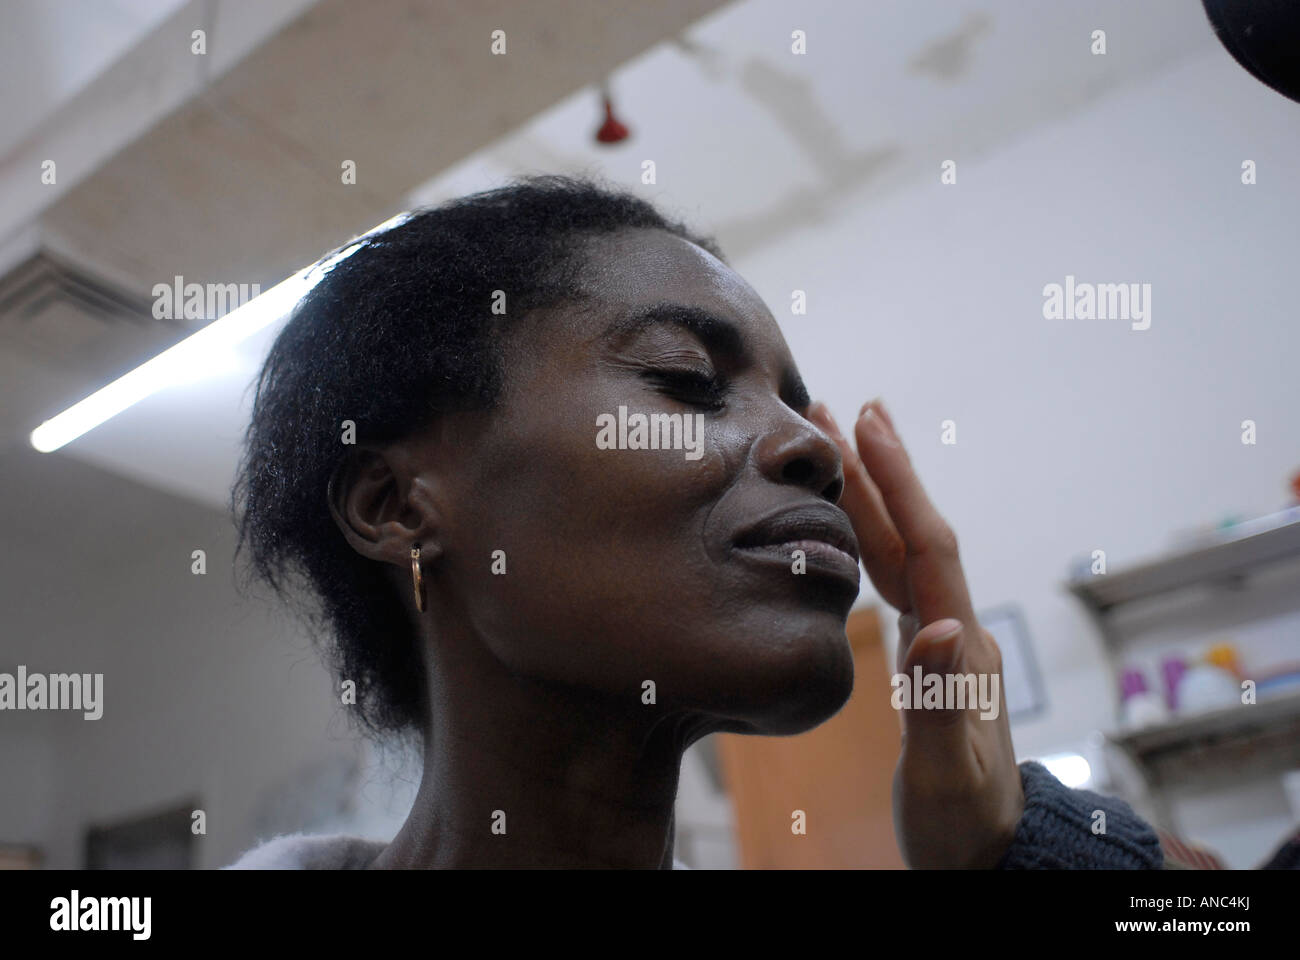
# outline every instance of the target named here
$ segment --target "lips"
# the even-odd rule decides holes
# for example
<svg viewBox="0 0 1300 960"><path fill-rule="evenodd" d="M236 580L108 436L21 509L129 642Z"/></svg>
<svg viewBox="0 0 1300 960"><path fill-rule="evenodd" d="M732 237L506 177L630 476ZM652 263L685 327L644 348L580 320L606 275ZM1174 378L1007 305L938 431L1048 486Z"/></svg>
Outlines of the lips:
<svg viewBox="0 0 1300 960"><path fill-rule="evenodd" d="M741 532L735 539L737 549L747 549L788 545L793 546L802 542L823 543L849 555L856 565L859 558L858 544L849 521L843 512L833 507L809 505L781 511L761 519Z"/></svg>

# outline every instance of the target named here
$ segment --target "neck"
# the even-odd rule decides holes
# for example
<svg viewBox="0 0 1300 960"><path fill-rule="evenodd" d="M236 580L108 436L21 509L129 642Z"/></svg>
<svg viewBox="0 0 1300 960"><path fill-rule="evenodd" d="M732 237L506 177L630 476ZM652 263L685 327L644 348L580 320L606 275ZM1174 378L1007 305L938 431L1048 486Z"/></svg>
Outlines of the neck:
<svg viewBox="0 0 1300 960"><path fill-rule="evenodd" d="M482 643L454 644L440 641L431 688L429 735L425 737L423 778L410 815L396 837L375 862L375 868L539 867L618 867L671 869L673 864L674 808L682 752L706 731L704 718L665 714L640 701L639 688L614 696L521 678L506 671ZM453 656L453 646L473 653Z"/></svg>

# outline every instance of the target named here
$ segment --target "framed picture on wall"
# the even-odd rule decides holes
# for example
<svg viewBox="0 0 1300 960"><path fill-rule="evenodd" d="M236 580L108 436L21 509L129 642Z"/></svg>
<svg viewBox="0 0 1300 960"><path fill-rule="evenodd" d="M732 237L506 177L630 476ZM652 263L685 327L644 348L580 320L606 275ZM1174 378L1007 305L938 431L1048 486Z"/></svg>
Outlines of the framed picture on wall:
<svg viewBox="0 0 1300 960"><path fill-rule="evenodd" d="M1003 663L1002 682L1005 695L1009 721L1022 720L1042 715L1048 709L1045 690L1032 647L1032 641L1019 606L1008 604L986 611L979 615L980 623L993 635L1001 650Z"/></svg>

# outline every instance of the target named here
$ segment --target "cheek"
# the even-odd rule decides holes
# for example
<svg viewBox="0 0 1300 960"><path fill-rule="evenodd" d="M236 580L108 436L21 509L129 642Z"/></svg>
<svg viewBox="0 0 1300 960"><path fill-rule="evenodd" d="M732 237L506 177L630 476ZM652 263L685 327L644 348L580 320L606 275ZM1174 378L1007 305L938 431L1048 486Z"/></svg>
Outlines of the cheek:
<svg viewBox="0 0 1300 960"><path fill-rule="evenodd" d="M587 556L643 553L658 544L675 544L679 550L699 549L708 512L726 490L735 473L737 457L727 451L737 443L736 433L725 422L629 389L625 381L588 380L548 399L545 406L514 422L494 446L481 487L495 504L495 517L509 516L509 523L496 525L500 534L515 540L521 553L566 551L576 562ZM667 431L650 430L645 415L672 413L682 418ZM647 449L652 436L675 445L677 449Z"/></svg>
<svg viewBox="0 0 1300 960"><path fill-rule="evenodd" d="M640 703L643 681L655 680L660 704L705 708L758 723L772 722L773 711L793 711L779 732L797 732L837 710L852 688L852 665L840 617L768 606L727 556L729 540L709 523L711 512L744 471L746 435L739 426L706 417L701 458L689 461L681 450L600 449L596 444L598 407L581 417L537 416L494 443L464 496L475 512L457 530L457 549L448 557L454 586L476 631L499 661L516 674L573 685ZM505 573L492 573L492 552L503 552Z"/></svg>
<svg viewBox="0 0 1300 960"><path fill-rule="evenodd" d="M728 616L717 602L718 558L705 537L709 514L734 477L736 455L729 455L721 422L705 417L698 459L687 459L688 449L601 449L596 417L619 406L587 402L581 415L541 411L499 438L477 472L474 516L458 533L457 579L477 628L503 663L522 672L553 675L602 686L623 686L674 657L670 638L683 635L682 623L707 628L706 620ZM493 573L491 556L502 550L505 573Z"/></svg>

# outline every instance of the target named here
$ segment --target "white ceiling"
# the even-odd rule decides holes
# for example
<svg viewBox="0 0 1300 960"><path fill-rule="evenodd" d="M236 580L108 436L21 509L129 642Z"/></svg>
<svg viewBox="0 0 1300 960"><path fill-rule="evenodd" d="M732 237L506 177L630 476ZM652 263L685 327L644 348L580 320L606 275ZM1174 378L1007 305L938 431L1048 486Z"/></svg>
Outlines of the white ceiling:
<svg viewBox="0 0 1300 960"><path fill-rule="evenodd" d="M1115 92L1144 82L1187 57L1205 53L1217 46L1197 3L1176 2L1071 4L971 3L912 0L864 4L748 0L725 7L688 30L687 43L662 42L618 70L611 78L619 115L634 131L631 140L612 148L593 143L599 119L596 88L581 90L409 193L408 204L431 202L497 183L514 172L594 170L649 195L718 239L743 274L745 258L782 235L832 216L839 196L849 193L884 196L937 173L942 158L975 156ZM76 457L133 479L216 506L225 505L247 410L247 387L278 324L242 346L238 371L156 394L53 455ZM1099 27L1108 31L1108 55L1089 55L1090 33ZM644 158L657 162L658 185L642 188L638 178ZM807 32L807 55L792 56L789 37L795 28ZM375 225L356 222L354 234Z"/></svg>
<svg viewBox="0 0 1300 960"><path fill-rule="evenodd" d="M187 1L183 0L6 0L0 19L0 88L10 94L0 99L0 157L5 155L79 92L166 17Z"/></svg>
<svg viewBox="0 0 1300 960"><path fill-rule="evenodd" d="M642 158L658 164L658 187L648 192L713 226L734 258L767 237L815 217L845 189L892 192L930 174L940 156L972 157L1128 86L1144 82L1180 60L1218 47L1199 5L1173 0L1136 4L1113 0L1080 4L945 0L876 0L871 2L748 0L721 8L688 31L695 54L665 42L624 66L612 79L619 114L636 136L611 150L590 137L597 123L597 92L580 91L414 192L413 201L434 201L493 184L507 174L532 170L599 169L616 181L636 185ZM1108 30L1108 54L1099 58L1089 54L1090 34L1100 27ZM796 28L808 34L807 55L791 55L790 34Z"/></svg>

